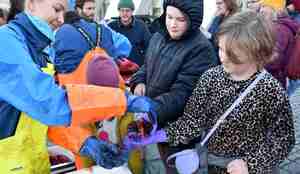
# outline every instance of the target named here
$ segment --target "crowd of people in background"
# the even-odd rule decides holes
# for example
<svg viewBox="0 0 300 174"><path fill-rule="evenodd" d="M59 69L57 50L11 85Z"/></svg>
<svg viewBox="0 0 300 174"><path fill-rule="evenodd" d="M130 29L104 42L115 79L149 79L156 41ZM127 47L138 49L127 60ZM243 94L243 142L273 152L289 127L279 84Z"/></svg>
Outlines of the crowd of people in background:
<svg viewBox="0 0 300 174"><path fill-rule="evenodd" d="M124 136L119 144L126 152L138 149L141 154L137 156L142 163L139 170L129 165L134 174L148 174L201 173L202 166L197 163L201 158L195 157L172 167L166 162L169 156L193 148L207 137L207 141L202 146L207 148L208 156L223 162L219 164L208 161L206 167L209 174L278 174L279 164L286 159L295 143L295 135L292 110L289 99L300 87L300 38L300 0L216 0L216 12L204 35L200 28L203 18L203 4L206 0L164 0L162 4L162 14L149 25L134 16L135 6L133 0L119 0L117 8L120 16L107 22L96 23L95 18L96 0L10 0L10 10L0 9L0 38L5 45L0 45L0 90L10 89L9 95L0 93L0 126L6 127L0 134L0 153L4 152L6 148L24 137L30 137L33 143L32 135L18 133L22 130L29 131L21 125L28 124L33 129L41 128L43 134L33 134L41 137L36 143L40 151L20 150L20 144L14 148L16 155L7 154L6 158L0 158L0 163L17 155L33 154L23 161L28 165L28 161L40 158L40 154L46 153L43 146L46 136L47 126L70 126L75 112L68 101L71 91L62 88L52 76L54 71L59 74L73 73L80 66L86 54L97 47L105 50L105 56L111 60L109 67L119 68L117 73L98 62L93 68L97 70L90 74L100 87L111 79L97 76L100 68L105 75L111 74L117 82L107 87L113 88L108 95L114 96L115 91L121 90L123 99L127 101L126 109L113 114L122 114L126 117L125 111L143 110L148 113L142 119L147 120L155 129L149 135L136 138ZM110 143L100 140L90 135L81 142L76 152L81 156L86 156L99 165L107 164L104 153L115 153L117 148ZM135 105L135 99L150 105L148 109ZM29 169L24 166L24 171L33 174L38 173L39 167ZM117 108L123 100L117 100L111 108ZM0 164L0 171L7 172L9 169ZM197 164L196 169L191 169L189 163ZM133 158L122 156L122 162ZM128 88L121 88L124 79ZM48 166L45 162L39 160L39 165ZM41 168L45 173L49 173L48 168ZM115 163L109 168L122 166ZM6 142L9 136L16 138ZM211 135L207 136L210 130L214 130ZM51 66L51 75L45 75L49 72ZM155 119L148 119L155 114Z"/></svg>

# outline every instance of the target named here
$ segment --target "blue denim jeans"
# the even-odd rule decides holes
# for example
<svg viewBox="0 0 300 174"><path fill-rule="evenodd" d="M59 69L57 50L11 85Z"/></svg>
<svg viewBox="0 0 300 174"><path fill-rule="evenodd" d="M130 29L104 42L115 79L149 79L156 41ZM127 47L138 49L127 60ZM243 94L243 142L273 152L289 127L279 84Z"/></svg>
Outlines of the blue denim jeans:
<svg viewBox="0 0 300 174"><path fill-rule="evenodd" d="M288 96L292 96L295 91L300 87L300 79L294 80L289 79L288 82L287 90Z"/></svg>

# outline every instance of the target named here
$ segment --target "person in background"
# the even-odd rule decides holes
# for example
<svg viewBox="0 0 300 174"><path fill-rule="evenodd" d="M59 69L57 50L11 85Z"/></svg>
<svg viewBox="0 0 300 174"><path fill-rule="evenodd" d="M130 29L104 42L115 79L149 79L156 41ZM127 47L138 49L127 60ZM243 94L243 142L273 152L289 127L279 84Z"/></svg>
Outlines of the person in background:
<svg viewBox="0 0 300 174"><path fill-rule="evenodd" d="M130 82L131 89L136 95L147 96L153 99L158 104L155 110L158 114L158 122L160 127L167 125L177 119L182 115L184 107L195 86L197 81L204 71L216 65L217 59L213 47L200 30L200 26L202 22L203 14L203 0L197 0L191 1L189 0L165 0L163 6L162 23L163 31L155 33L152 37L149 43L145 58L145 63L140 69L132 78ZM172 152L187 147L172 149L164 144L160 145L161 157L157 149L157 145L152 145L145 147L145 173L165 173L164 164L159 160L162 158L165 159L168 154ZM174 173L173 169L167 168L169 173Z"/></svg>
<svg viewBox="0 0 300 174"><path fill-rule="evenodd" d="M189 99L185 108L183 115L174 122L167 125L161 130L159 130L151 136L134 140L130 139L125 142L129 147L138 147L152 143L161 142L167 142L172 146L177 146L181 144L187 144L192 140L202 135L204 131L211 130L216 123L225 112L237 99L245 90L251 84L258 78L260 78L254 86L221 123L214 133L207 142L208 152L218 157L229 158L233 158L226 167L221 167L209 164L214 161L208 161L208 173L221 174L272 174L278 171L279 164L285 159L295 143L295 136L292 111L285 91L277 80L270 74L264 70L264 66L272 57L275 44L275 36L270 25L261 14L251 11L244 12L235 14L221 25L218 34L219 54L222 65L209 70L202 75L192 95Z"/></svg>
<svg viewBox="0 0 300 174"><path fill-rule="evenodd" d="M300 24L290 18L288 14L284 13L280 10L276 10L276 6L272 2L270 3L267 1L260 2L259 13L262 13L266 20L266 21L271 23L273 27L274 31L276 35L276 45L274 51L274 55L271 62L266 65L266 69L280 82L285 89L287 88L287 67L292 51L293 51L295 34L300 26Z"/></svg>
<svg viewBox="0 0 300 174"><path fill-rule="evenodd" d="M118 5L119 15L119 19L111 22L108 25L114 30L122 34L127 37L132 45L132 49L128 59L129 60L138 65L141 66L144 64L145 54L151 35L145 23L142 21L138 19L133 16L133 12L135 8L134 4L132 0L119 0Z"/></svg>
<svg viewBox="0 0 300 174"><path fill-rule="evenodd" d="M286 7L290 16L295 20L299 22L300 22L300 1L298 0L291 0L287 2L287 7Z"/></svg>
<svg viewBox="0 0 300 174"><path fill-rule="evenodd" d="M6 24L7 22L8 12L4 9L0 9L0 26Z"/></svg>
<svg viewBox="0 0 300 174"><path fill-rule="evenodd" d="M96 5L95 0L76 0L76 3L75 8L79 15L84 18L88 19L90 21L94 21L95 15L95 7L96 9L95 5L95 3Z"/></svg>
<svg viewBox="0 0 300 174"><path fill-rule="evenodd" d="M26 0L10 0L10 7L7 19L7 23L8 22L13 19L15 18L16 14L17 14L23 11L24 9L24 1Z"/></svg>
<svg viewBox="0 0 300 174"><path fill-rule="evenodd" d="M215 18L214 18L212 23L208 30L212 35L215 35L218 31L219 26L228 18L234 14L235 13L239 11L238 4L237 6L236 0L216 0L216 4L217 10L216 8Z"/></svg>
<svg viewBox="0 0 300 174"><path fill-rule="evenodd" d="M76 27L80 27L89 34L93 43L96 43L96 38L97 34L96 29L96 24L85 19L74 12L71 11L66 13L67 19L64 25L60 27L55 36L54 48L56 54L54 62L56 70L60 73L68 73L73 71L79 65L82 60L84 56L91 48L88 41L82 35L77 29ZM107 26L103 24L99 24L101 32L101 36L100 45L107 53L111 57L116 61L121 58L128 56L132 47L128 39L124 36L114 31ZM77 42L73 42L74 39Z"/></svg>
<svg viewBox="0 0 300 174"><path fill-rule="evenodd" d="M211 35L210 41L211 41L215 49L217 53L218 51L218 47L216 41L216 34L218 31L221 24L231 16L237 12L239 11L238 4L237 6L236 0L216 0L216 7L217 7L214 19L213 20L211 25L209 26L208 31Z"/></svg>

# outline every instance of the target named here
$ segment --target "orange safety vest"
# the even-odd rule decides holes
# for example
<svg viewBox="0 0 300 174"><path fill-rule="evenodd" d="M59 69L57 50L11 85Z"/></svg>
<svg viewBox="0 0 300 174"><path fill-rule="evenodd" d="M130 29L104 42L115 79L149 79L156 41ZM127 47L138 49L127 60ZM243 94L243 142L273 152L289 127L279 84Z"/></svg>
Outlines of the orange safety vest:
<svg viewBox="0 0 300 174"><path fill-rule="evenodd" d="M72 121L70 127L64 127L60 126L56 127L49 127L48 132L48 138L55 144L60 145L72 151L75 156L75 164L77 169L90 167L93 163L85 157L81 157L79 153L81 147L86 139L95 134L95 127L91 123L102 120L124 115L126 108L126 100L124 95L124 91L120 88L107 87L103 87L91 85L87 85L86 71L89 61L97 55L95 54L101 54L109 58L106 53L102 48L97 47L88 52L74 72L66 74L58 74L57 77L60 85L65 85L68 95L69 103L72 110ZM124 81L121 81L119 85L125 87Z"/></svg>

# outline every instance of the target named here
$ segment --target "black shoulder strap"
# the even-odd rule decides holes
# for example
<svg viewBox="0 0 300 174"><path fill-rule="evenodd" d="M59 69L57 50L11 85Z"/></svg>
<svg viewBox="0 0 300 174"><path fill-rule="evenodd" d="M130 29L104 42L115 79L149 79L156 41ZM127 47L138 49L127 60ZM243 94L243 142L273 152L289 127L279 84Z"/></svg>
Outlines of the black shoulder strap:
<svg viewBox="0 0 300 174"><path fill-rule="evenodd" d="M97 31L96 35L97 33L96 38L96 47L100 47L101 39L102 29L101 31L101 27L96 21L96 33Z"/></svg>
<svg viewBox="0 0 300 174"><path fill-rule="evenodd" d="M100 47L101 37L101 31L102 31L100 26L99 24L95 22L96 26L96 43L94 43L92 38L89 34L89 33L84 30L81 26L74 24L71 25L75 28L76 28L79 33L81 33L81 34L85 39L88 43L91 49L92 49L96 47Z"/></svg>

